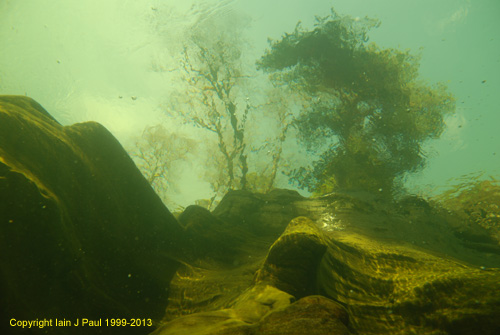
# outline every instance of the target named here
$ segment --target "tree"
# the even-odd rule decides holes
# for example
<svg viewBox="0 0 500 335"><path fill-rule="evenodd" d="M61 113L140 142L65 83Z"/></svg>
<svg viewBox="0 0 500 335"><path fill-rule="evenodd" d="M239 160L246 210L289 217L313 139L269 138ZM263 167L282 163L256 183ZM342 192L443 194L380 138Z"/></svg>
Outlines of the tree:
<svg viewBox="0 0 500 335"><path fill-rule="evenodd" d="M277 88L268 88L262 94L264 98L264 103L258 106L260 113L259 118L253 123L257 123L260 128L265 128L265 139L254 143L252 151L260 154L257 160L262 164L254 172L250 173L247 177L249 188L252 192L266 193L272 190L275 186L279 170L283 171L284 165L283 151L285 142L295 116L293 112L295 101L290 93L285 90Z"/></svg>
<svg viewBox="0 0 500 335"><path fill-rule="evenodd" d="M208 202L211 209L228 190L243 189L262 192L270 191L274 185L282 156L282 147L290 120L285 99L280 92L266 92L268 84L261 82L263 76L257 78L253 60L248 57L248 46L244 41L240 19L233 17L225 17L228 22L214 21L209 18L194 26L186 38L180 59L181 79L177 91L171 98L171 106L168 113L173 116L180 116L184 123L193 125L207 133L199 136L205 139L205 152L207 156L204 162L206 169L203 177L209 181L214 193ZM266 128L264 138L259 138L262 128ZM268 109L272 109L277 113L269 114Z"/></svg>
<svg viewBox="0 0 500 335"><path fill-rule="evenodd" d="M300 94L303 99L302 112L294 124L299 129L301 138L311 150L316 150L327 141L332 142L312 166L296 169L290 177L301 186L317 193L325 193L333 191L364 191L390 198L398 187L404 174L416 171L424 166L425 158L422 148L423 141L439 137L445 127L444 116L454 110L455 101L443 85L428 86L418 80L419 59L408 52L394 49L381 49L373 43L368 44L367 32L378 26L380 22L366 18L361 20L338 15L333 9L331 15L317 19L314 29L307 31L298 24L293 34L286 34L278 41L270 41L270 48L257 63L259 69L269 72L275 85L285 85Z"/></svg>
<svg viewBox="0 0 500 335"><path fill-rule="evenodd" d="M242 74L241 51L241 44L235 30L229 31L215 28L207 24L193 30L184 48L181 60L181 68L183 72L183 81L188 85L177 98L178 104L174 108L176 113L182 116L185 122L193 124L216 135L218 150L217 169L221 175L225 176L225 182L221 183L222 178L218 176L213 178L214 195L212 202L228 190L235 189L246 189L246 176L248 169L245 136L245 125L250 106L242 97L240 87L246 76ZM188 99L181 102L183 97Z"/></svg>
<svg viewBox="0 0 500 335"><path fill-rule="evenodd" d="M145 128L140 138L136 140L135 147L131 151L131 155L139 169L158 195L160 196L165 204L169 205L171 202L167 195L167 191L176 187L174 180L176 176L173 166L177 162L186 160L188 153L193 153L197 146L197 142L182 135L171 132L169 132L163 125L159 124L154 126L149 126Z"/></svg>

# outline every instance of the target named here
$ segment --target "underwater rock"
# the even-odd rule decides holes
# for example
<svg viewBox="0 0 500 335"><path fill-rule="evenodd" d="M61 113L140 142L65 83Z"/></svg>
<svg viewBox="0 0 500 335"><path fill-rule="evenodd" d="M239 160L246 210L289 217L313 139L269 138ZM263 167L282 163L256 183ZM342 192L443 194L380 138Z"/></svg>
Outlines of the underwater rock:
<svg viewBox="0 0 500 335"><path fill-rule="evenodd" d="M407 243L384 239L378 239L354 232L342 231L336 233L329 240L328 249L324 256L318 272L318 288L325 295L341 303L346 307L356 333L363 334L497 334L500 329L500 270L496 268L481 269Z"/></svg>
<svg viewBox="0 0 500 335"><path fill-rule="evenodd" d="M245 322L253 324L257 323L266 315L277 310L280 310L286 308L296 300L293 296L274 287L263 283L256 283L256 284L239 296L231 306L234 311L236 316Z"/></svg>
<svg viewBox="0 0 500 335"><path fill-rule="evenodd" d="M268 286L256 286L258 290L251 290L251 294L247 294L244 303L237 303L233 308L207 312L202 312L180 317L164 325L150 335L180 335L184 334L197 335L269 335L273 334L286 335L301 335L305 334L318 335L328 334L337 335L347 335L351 334L347 327L348 319L347 313L341 305L323 296L309 296L292 303L290 296L283 292Z"/></svg>
<svg viewBox="0 0 500 335"><path fill-rule="evenodd" d="M308 218L297 218L288 224L284 224L284 213L276 210L293 206L294 201L305 199L295 192L277 190L267 195L238 191L229 192L216 210L212 213L200 206L188 206L178 219L180 223L185 226L187 237L193 250L186 252L186 263L181 265L170 283L167 311L164 321L169 321L183 315L206 311L208 306L212 309L224 308L233 303L235 299L255 281L267 283L298 298L314 292L316 268L327 247L323 244L320 230ZM279 238L278 230L284 233ZM242 217L248 221L243 224ZM260 226L257 230L254 225Z"/></svg>
<svg viewBox="0 0 500 335"><path fill-rule="evenodd" d="M187 267L181 267L171 285L173 292L170 302L176 310L183 309L186 315L172 318L152 334L159 335L184 334L315 334L350 334L347 328L348 316L344 308L326 297L309 295L316 293L316 279L317 268L327 247L322 233L309 218L299 217L290 222L283 234L272 244L265 260L258 271L244 271L237 268L249 268L244 266L227 269L220 269L210 272L206 270ZM235 289L234 282L244 283L243 278L247 279L247 290L243 285ZM254 272L256 273L252 282L248 281ZM191 278L190 284L185 278ZM216 283L221 286L214 289ZM182 291L182 295L174 294ZM303 298L295 302L296 298Z"/></svg>
<svg viewBox="0 0 500 335"><path fill-rule="evenodd" d="M317 268L327 248L326 244L323 240L322 233L314 224L311 220L305 217L298 217L291 221L282 235L273 244L262 267L256 274L255 281L267 283L298 298L313 294L316 288L316 278Z"/></svg>
<svg viewBox="0 0 500 335"><path fill-rule="evenodd" d="M305 334L312 335L322 335L326 334L339 335L346 335L351 334L347 327L348 323L348 315L344 308L339 304L323 296L307 296L297 301L284 309L268 314L260 323L256 334L260 334L301 335Z"/></svg>
<svg viewBox="0 0 500 335"><path fill-rule="evenodd" d="M197 334L187 324L195 325L198 317L203 317L210 330L199 334L314 334L362 334L366 335L405 334L500 334L500 258L497 254L466 248L456 234L455 228L429 204L423 200L408 200L393 204L379 203L361 195L335 194L309 199L295 196L279 198L245 192L229 192L221 203L222 208L213 212L214 220L233 220L224 234L220 221L216 226L220 236L244 236L239 242L241 255L246 251L250 260L235 263L215 262L201 258L199 262L181 266L171 282L171 293L164 323L155 333L161 335L186 333ZM249 234L253 227L246 225L247 229L233 230L244 216L259 219L259 234ZM287 214L283 212L278 215L276 209L285 207L289 213L304 215L293 219L284 229L282 221ZM223 313L225 318L208 321L208 315L219 315ZM210 229L211 224L204 224L201 218L196 225ZM282 227L282 234L273 240L278 227ZM211 241L215 237L198 229L199 234L206 234ZM258 252L267 249L267 255ZM184 326L179 328L179 318ZM234 244L228 250L233 253Z"/></svg>
<svg viewBox="0 0 500 335"><path fill-rule="evenodd" d="M256 234L274 234L274 239L278 237L283 231L289 222L294 218L301 215L301 212L297 212L293 203L304 199L298 192L290 190L276 189L266 194L252 193L248 191L239 190L235 191L230 191L221 201L212 213L222 220L236 226L244 227L249 231Z"/></svg>
<svg viewBox="0 0 500 335"><path fill-rule="evenodd" d="M184 226L186 238L189 242L189 249L186 250L182 258L195 263L201 259L211 259L215 262L221 262L227 264L238 263L241 256L241 247L244 243L247 235L242 227L235 226L218 218L205 208L197 205L192 205L185 208L178 218L179 223Z"/></svg>
<svg viewBox="0 0 500 335"><path fill-rule="evenodd" d="M152 335L228 335L250 335L254 334L251 327L246 323L234 317L234 316L231 310L219 310L208 312L198 313L191 315L180 317L164 325L151 334Z"/></svg>
<svg viewBox="0 0 500 335"><path fill-rule="evenodd" d="M159 318L167 300L166 289L179 264L173 259L185 243L183 229L162 203L116 139L102 126L94 122L89 122L63 127L32 99L20 96L0 96L0 259L1 333L6 334L16 330L11 327L3 331L11 317L19 320L95 318ZM88 332L74 327L54 327L48 330L53 334ZM123 333L120 329L95 328L95 333ZM147 334L148 328L127 328L128 333Z"/></svg>

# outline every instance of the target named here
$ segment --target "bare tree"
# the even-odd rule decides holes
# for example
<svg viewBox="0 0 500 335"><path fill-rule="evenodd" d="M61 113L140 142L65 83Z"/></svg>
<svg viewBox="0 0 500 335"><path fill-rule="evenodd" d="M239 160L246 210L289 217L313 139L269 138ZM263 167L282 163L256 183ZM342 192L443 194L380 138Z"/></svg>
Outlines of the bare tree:
<svg viewBox="0 0 500 335"><path fill-rule="evenodd" d="M166 112L171 116L178 117L184 122L205 131L198 136L204 139L205 165L204 177L211 185L214 194L208 202L211 209L228 190L245 189L262 192L267 192L273 188L283 159L283 147L289 127L294 117L290 111L290 97L271 86L268 78L256 71L255 60L250 56L251 52L243 37L243 30L240 19L226 17L222 21L217 16L196 23L186 36L183 47L179 54L179 83L176 90L171 94ZM264 138L258 138L260 132L265 132Z"/></svg>
<svg viewBox="0 0 500 335"><path fill-rule="evenodd" d="M140 138L136 139L135 146L131 151L131 154L138 167L156 192L168 206L173 204L167 195L167 191L177 186L174 181L176 176L173 168L173 164L180 161L186 160L188 154L193 153L197 146L196 141L179 134L169 132L163 125L159 124L154 126L149 126L145 128Z"/></svg>
<svg viewBox="0 0 500 335"><path fill-rule="evenodd" d="M179 114L184 122L192 124L215 135L218 151L215 156L210 157L211 163L218 171L217 176L212 176L211 183L215 193L212 202L216 199L232 189L243 189L247 187L246 176L248 171L247 154L247 146L245 136L245 129L248 114L251 108L243 92L244 83L248 76L243 75L241 51L242 44L236 31L214 30L198 29L193 31L188 42L183 49L180 63L182 72L182 81L188 85L181 92L177 92L176 103L171 114Z"/></svg>

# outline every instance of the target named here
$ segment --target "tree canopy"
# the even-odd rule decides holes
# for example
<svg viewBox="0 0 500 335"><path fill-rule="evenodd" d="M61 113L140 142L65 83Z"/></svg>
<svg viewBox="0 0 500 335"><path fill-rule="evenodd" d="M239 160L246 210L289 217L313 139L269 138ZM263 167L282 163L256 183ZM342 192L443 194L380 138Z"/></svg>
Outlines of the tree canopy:
<svg viewBox="0 0 500 335"><path fill-rule="evenodd" d="M404 173L416 171L424 166L425 160L422 144L428 139L439 138L445 126L444 115L454 111L455 100L442 84L430 86L418 79L419 58L406 51L394 49L382 49L373 43L368 43L368 31L379 26L379 22L371 19L354 19L348 16L340 16L332 10L331 14L323 18L318 18L312 31L304 29L299 22L293 33L284 35L279 41L270 41L270 48L257 63L257 67L269 73L275 85L287 87L302 95L302 112L295 122L301 137L311 150L315 150L329 139L335 139L312 166L296 169L291 176L302 187L317 193L327 193L333 190L350 191L366 191L391 197Z"/></svg>

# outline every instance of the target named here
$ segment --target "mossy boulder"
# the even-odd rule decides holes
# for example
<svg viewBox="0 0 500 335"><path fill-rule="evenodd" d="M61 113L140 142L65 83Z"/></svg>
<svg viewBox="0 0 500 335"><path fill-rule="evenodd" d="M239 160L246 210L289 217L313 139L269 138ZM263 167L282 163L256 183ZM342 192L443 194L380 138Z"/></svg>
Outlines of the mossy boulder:
<svg viewBox="0 0 500 335"><path fill-rule="evenodd" d="M0 96L0 265L1 327L7 327L3 335L16 330L7 323L12 317L19 320L96 318L159 318L166 302L169 281L179 264L174 260L184 245L183 230L148 184L120 144L104 127L94 122L62 126L31 98L17 96ZM50 333L89 333L77 328L52 327ZM116 329L96 328L94 333L122 333ZM148 333L147 329L128 329L129 333Z"/></svg>

